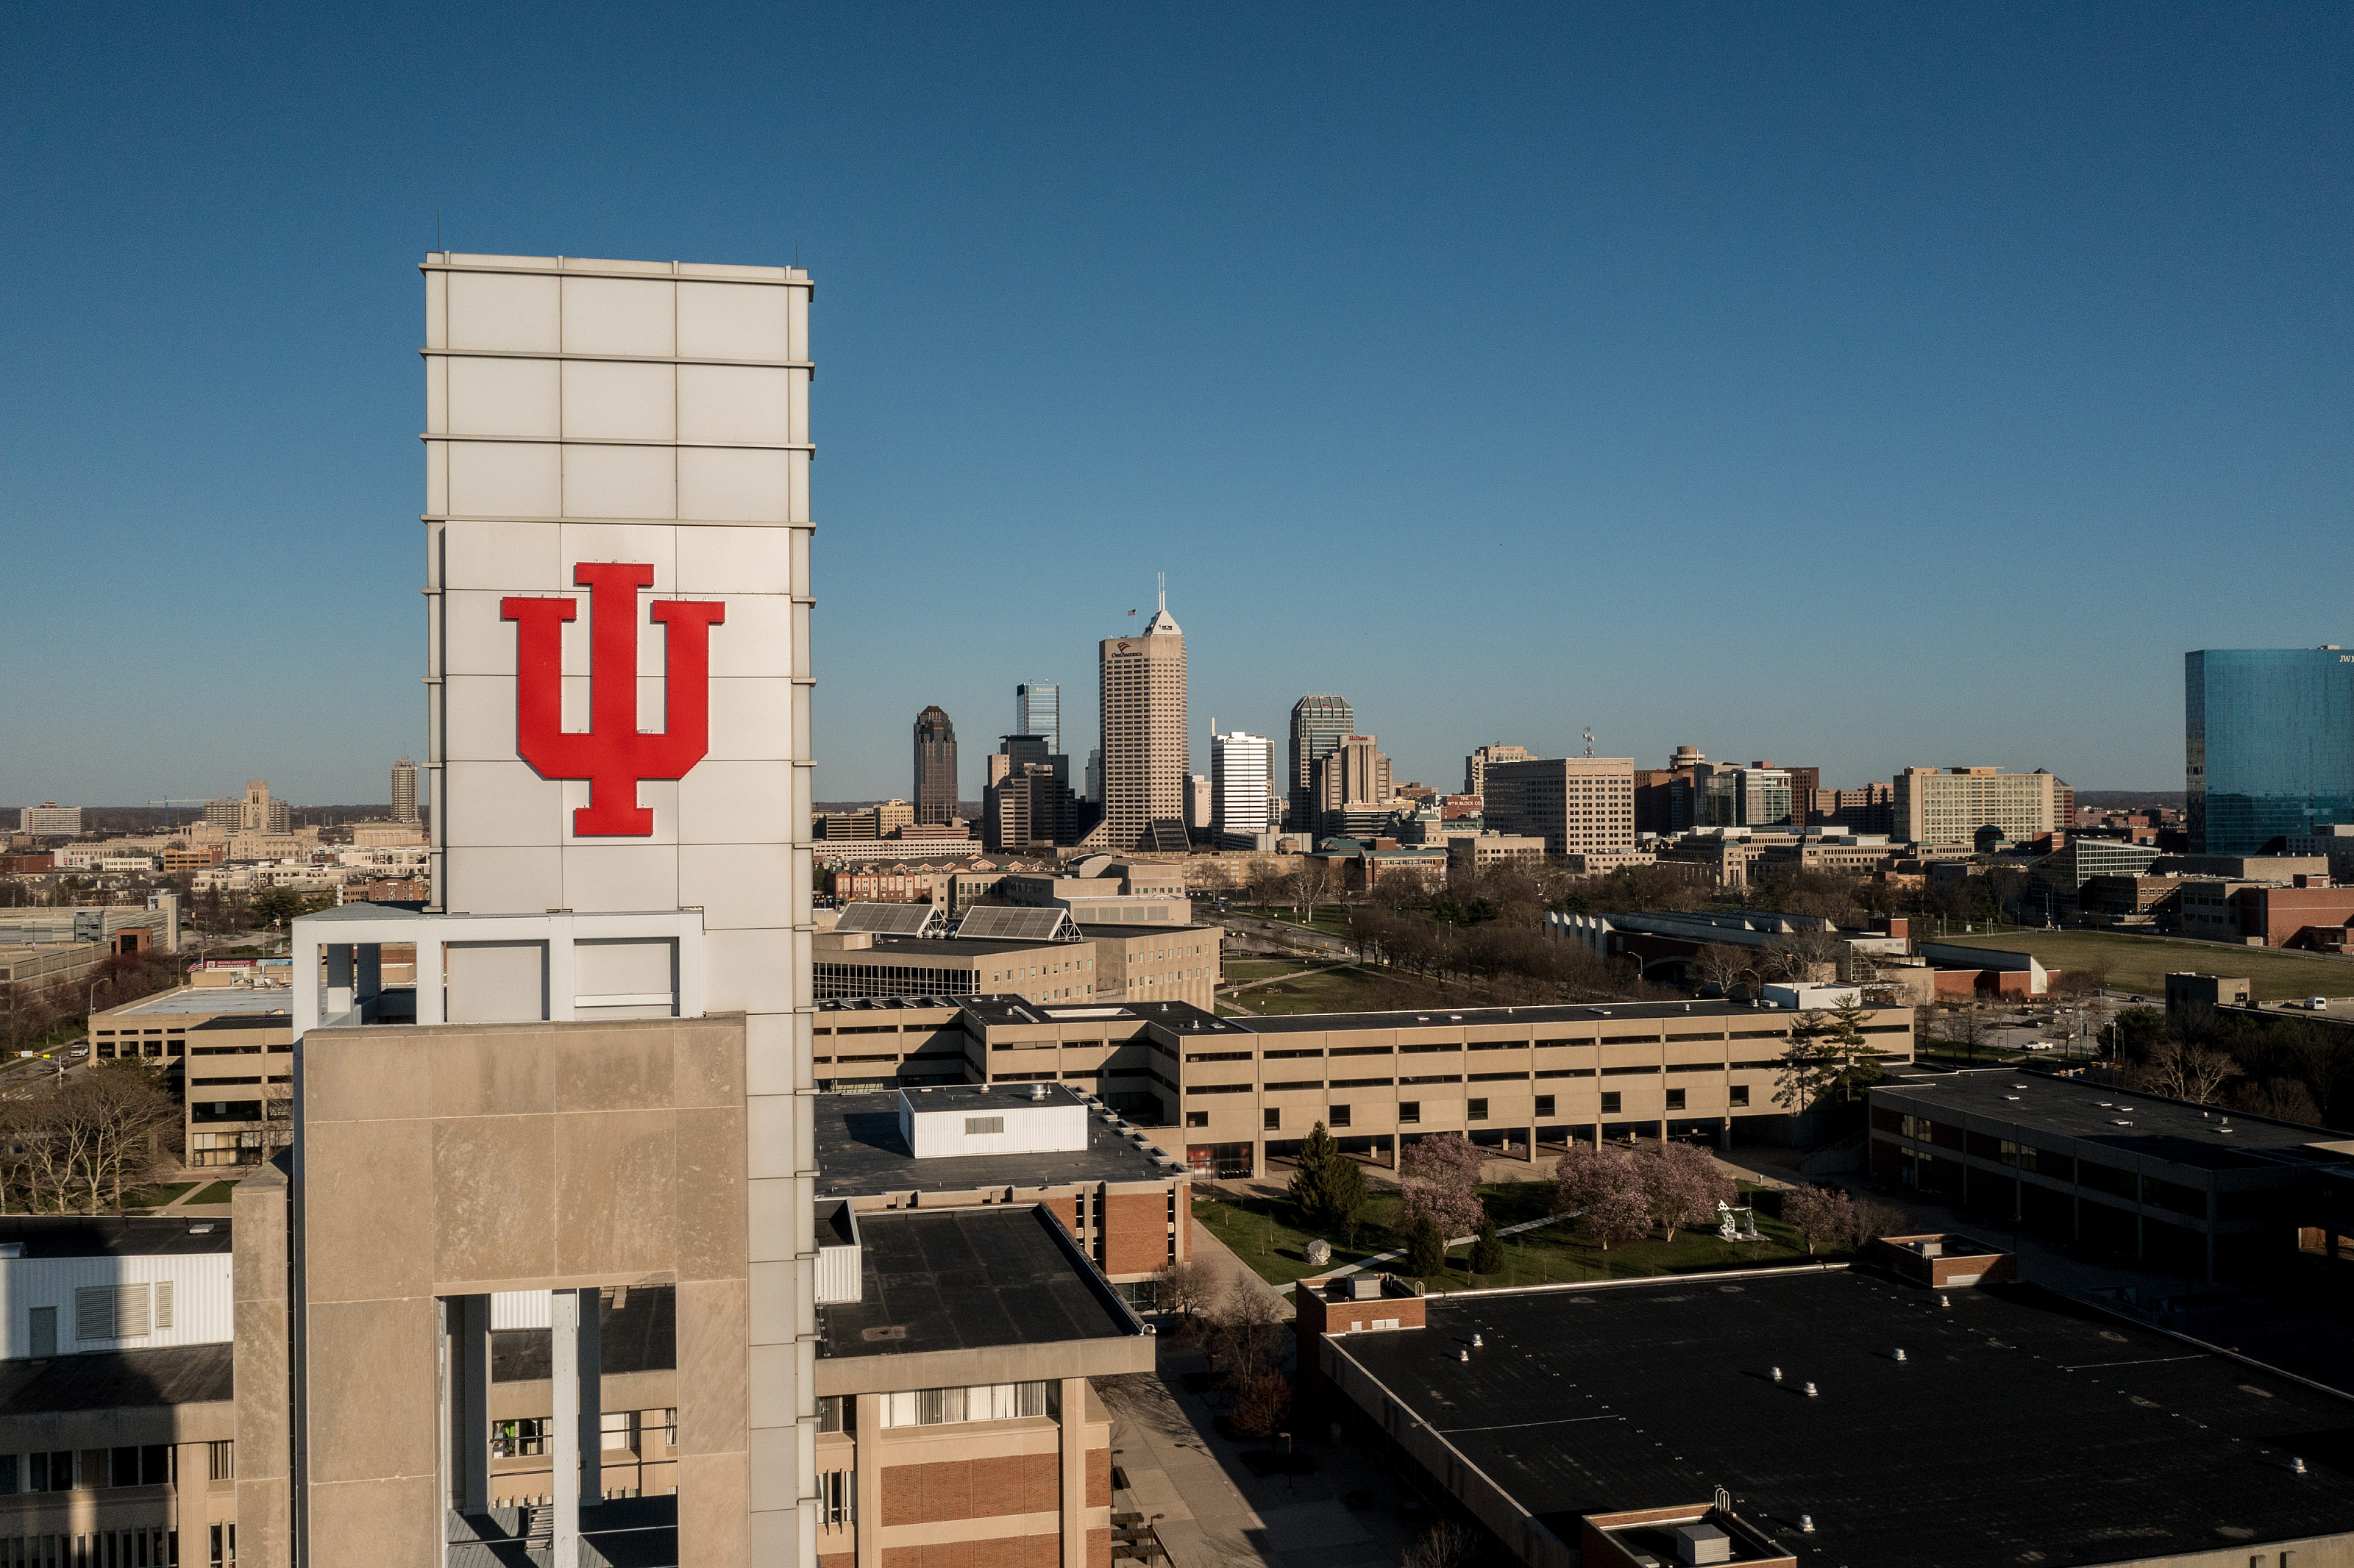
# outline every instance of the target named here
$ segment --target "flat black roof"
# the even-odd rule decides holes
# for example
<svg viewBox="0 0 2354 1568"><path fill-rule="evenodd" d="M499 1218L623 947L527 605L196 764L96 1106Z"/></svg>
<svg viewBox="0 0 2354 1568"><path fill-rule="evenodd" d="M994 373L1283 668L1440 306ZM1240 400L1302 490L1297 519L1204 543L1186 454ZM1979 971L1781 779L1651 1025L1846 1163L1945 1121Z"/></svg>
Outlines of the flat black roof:
<svg viewBox="0 0 2354 1568"><path fill-rule="evenodd" d="M16 1243L20 1256L29 1258L226 1254L233 1249L231 1224L228 1220L16 1215L0 1216L0 1247Z"/></svg>
<svg viewBox="0 0 2354 1568"><path fill-rule="evenodd" d="M2354 1135L2208 1107L2078 1079L2009 1069L1973 1069L1947 1074L1911 1075L1874 1086L1874 1098L1935 1120L1941 1114L1971 1116L2190 1166L2223 1169L2280 1162L2333 1164L2354 1160Z"/></svg>
<svg viewBox="0 0 2354 1568"><path fill-rule="evenodd" d="M233 1397L234 1345L219 1342L162 1349L110 1351L0 1361L0 1413L18 1416L231 1401Z"/></svg>
<svg viewBox="0 0 2354 1568"><path fill-rule="evenodd" d="M1254 1033L1347 1029L1394 1029L1532 1023L1586 1023L1607 1024L1681 1019L1764 1018L1776 1021L1792 1017L1791 1010L1713 1001L1698 1001L1475 1008L1434 1008L1408 1011L1283 1015L1231 1019Z"/></svg>
<svg viewBox="0 0 2354 1568"><path fill-rule="evenodd" d="M844 1358L1121 1338L1143 1331L1062 1233L1059 1224L1043 1205L987 1207L861 1214L862 1301L819 1308L822 1358Z"/></svg>
<svg viewBox="0 0 2354 1568"><path fill-rule="evenodd" d="M599 1298L599 1345L601 1372L612 1374L675 1368L675 1288L672 1286L631 1287L619 1308L610 1296ZM496 1330L492 1336L493 1382L499 1383L548 1379L551 1374L551 1332L545 1329Z"/></svg>
<svg viewBox="0 0 2354 1568"><path fill-rule="evenodd" d="M1735 1510L1812 1562L1876 1568L1950 1568L1967 1563L2104 1563L2232 1550L2244 1544L2354 1531L2354 1403L2025 1286L1930 1292L1865 1271L1798 1269L1732 1280L1696 1275L1626 1287L1567 1287L1431 1299L1426 1330L1343 1335L1335 1344L1566 1542L1577 1542L1579 1517L1596 1512L1707 1502L1717 1485L1732 1491Z"/></svg>
<svg viewBox="0 0 2354 1568"><path fill-rule="evenodd" d="M897 1091L868 1094L831 1094L815 1097L816 1193L824 1198L914 1191L949 1192L1012 1185L1030 1188L1077 1183L1164 1181L1182 1173L1150 1154L1150 1138L1140 1143L1100 1109L1090 1109L1086 1150L998 1155L963 1155L917 1160L899 1135ZM918 1101L965 1093L981 1101L978 1086L950 1086L915 1093ZM1027 1103L1027 1085L998 1086L986 1098Z"/></svg>

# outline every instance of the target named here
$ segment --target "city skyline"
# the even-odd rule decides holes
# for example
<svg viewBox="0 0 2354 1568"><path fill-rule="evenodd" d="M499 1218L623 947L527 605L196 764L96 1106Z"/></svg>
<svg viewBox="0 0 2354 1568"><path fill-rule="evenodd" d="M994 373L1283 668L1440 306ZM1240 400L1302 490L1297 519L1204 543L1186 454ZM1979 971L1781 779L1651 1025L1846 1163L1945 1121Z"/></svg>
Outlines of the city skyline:
<svg viewBox="0 0 2354 1568"><path fill-rule="evenodd" d="M2187 650L2349 642L2332 589L2354 555L2343 422L2354 370L2340 263L2354 219L2336 63L2354 51L2343 11L1973 16L1843 11L1721 16L1696 31L1664 15L1239 14L1217 29L1149 16L738 18L726 59L654 29L627 50L589 26L553 73L525 31L477 37L454 66L424 16L153 17L66 8L16 16L22 108L3 169L19 221L72 263L8 324L0 522L25 566L0 592L25 646L106 645L79 678L19 694L0 800L127 801L214 794L256 768L303 802L377 799L387 756L426 746L414 658L415 461L416 330L401 285L437 238L460 250L801 260L829 279L823 354L844 366L815 431L830 509L813 546L830 590L814 612L821 797L897 794L902 725L928 702L996 732L1012 681L1059 680L1076 767L1096 744L1084 653L1165 568L1184 589L1194 712L1270 731L1300 692L1349 692L1405 777L1441 783L1481 739L1562 755L1587 724L1613 755L1805 756L1843 786L1918 763L2049 767L2081 788L2180 789L2179 659ZM193 670L267 683L230 725L171 677ZM908 624L912 563L991 613ZM2216 571L2217 543L2259 536L2294 574ZM1430 354L1405 413L1388 389L1401 325ZM974 256L1003 256L1026 281L976 291ZM772 64L813 51L830 69L784 92ZM1691 602L1708 621L1660 633Z"/></svg>

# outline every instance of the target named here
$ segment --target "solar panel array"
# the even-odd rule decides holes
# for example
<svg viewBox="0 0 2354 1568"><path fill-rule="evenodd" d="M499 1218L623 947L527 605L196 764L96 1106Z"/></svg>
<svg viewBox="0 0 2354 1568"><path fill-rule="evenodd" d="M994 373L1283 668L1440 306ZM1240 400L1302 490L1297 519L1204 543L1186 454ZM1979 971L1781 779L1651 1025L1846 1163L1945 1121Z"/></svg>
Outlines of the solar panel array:
<svg viewBox="0 0 2354 1568"><path fill-rule="evenodd" d="M966 912L956 931L959 938L978 938L1045 942L1076 939L1079 936L1066 909L991 906L975 906Z"/></svg>
<svg viewBox="0 0 2354 1568"><path fill-rule="evenodd" d="M938 935L945 921L935 905L869 902L851 902L841 909L833 929L839 933L924 937Z"/></svg>

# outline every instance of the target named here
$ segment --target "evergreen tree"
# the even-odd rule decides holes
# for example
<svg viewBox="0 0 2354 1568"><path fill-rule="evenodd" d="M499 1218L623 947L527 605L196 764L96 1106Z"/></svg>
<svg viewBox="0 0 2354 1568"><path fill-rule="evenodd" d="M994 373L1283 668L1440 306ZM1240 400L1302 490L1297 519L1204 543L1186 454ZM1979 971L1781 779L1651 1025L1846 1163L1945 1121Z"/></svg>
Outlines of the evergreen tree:
<svg viewBox="0 0 2354 1568"><path fill-rule="evenodd" d="M1505 1253L1492 1215L1482 1218L1471 1253L1470 1265L1472 1272L1484 1276L1500 1273L1505 1268Z"/></svg>
<svg viewBox="0 0 2354 1568"><path fill-rule="evenodd" d="M1322 1227L1345 1226L1352 1223L1368 1199L1363 1176L1356 1162L1343 1153L1320 1120L1301 1145L1287 1196L1308 1224Z"/></svg>
<svg viewBox="0 0 2354 1568"><path fill-rule="evenodd" d="M1407 1249L1407 1272L1418 1277L1427 1278L1442 1274L1446 1266L1446 1243L1437 1223L1429 1214L1424 1214L1416 1223L1410 1234Z"/></svg>

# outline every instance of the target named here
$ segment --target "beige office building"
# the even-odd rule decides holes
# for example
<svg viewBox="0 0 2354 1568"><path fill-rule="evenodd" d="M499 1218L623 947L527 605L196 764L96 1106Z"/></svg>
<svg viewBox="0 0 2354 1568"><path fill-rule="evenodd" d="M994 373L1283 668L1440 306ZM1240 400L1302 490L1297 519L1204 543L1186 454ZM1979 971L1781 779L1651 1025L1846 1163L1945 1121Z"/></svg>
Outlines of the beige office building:
<svg viewBox="0 0 2354 1568"><path fill-rule="evenodd" d="M2026 841L2068 826L2062 813L2062 799L2068 788L2048 771L2008 775L1991 767L1906 768L1893 778L1893 816L1896 833L1907 842L1921 844L1968 844L1981 826L1997 826L2012 841Z"/></svg>
<svg viewBox="0 0 2354 1568"><path fill-rule="evenodd" d="M1379 749L1376 736L1351 735L1314 764L1313 788L1319 833L1327 834L1343 832L1343 817L1353 808L1368 808L1387 803L1394 794L1392 760Z"/></svg>
<svg viewBox="0 0 2354 1568"><path fill-rule="evenodd" d="M1191 771L1188 748L1186 647L1182 630L1167 611L1164 588L1155 613L1140 636L1103 640L1099 651L1104 818L1087 842L1116 852L1155 848L1182 851L1187 843L1184 823Z"/></svg>
<svg viewBox="0 0 2354 1568"><path fill-rule="evenodd" d="M1583 855L1588 866L1601 871L1637 859L1634 839L1634 770L1632 758L1575 758L1516 762L1489 762L1484 773L1483 826L1503 835L1530 835L1543 838L1550 856Z"/></svg>
<svg viewBox="0 0 2354 1568"><path fill-rule="evenodd" d="M1483 796L1487 768L1493 764L1535 760L1526 747L1511 745L1491 744L1478 747L1465 758L1465 794Z"/></svg>

